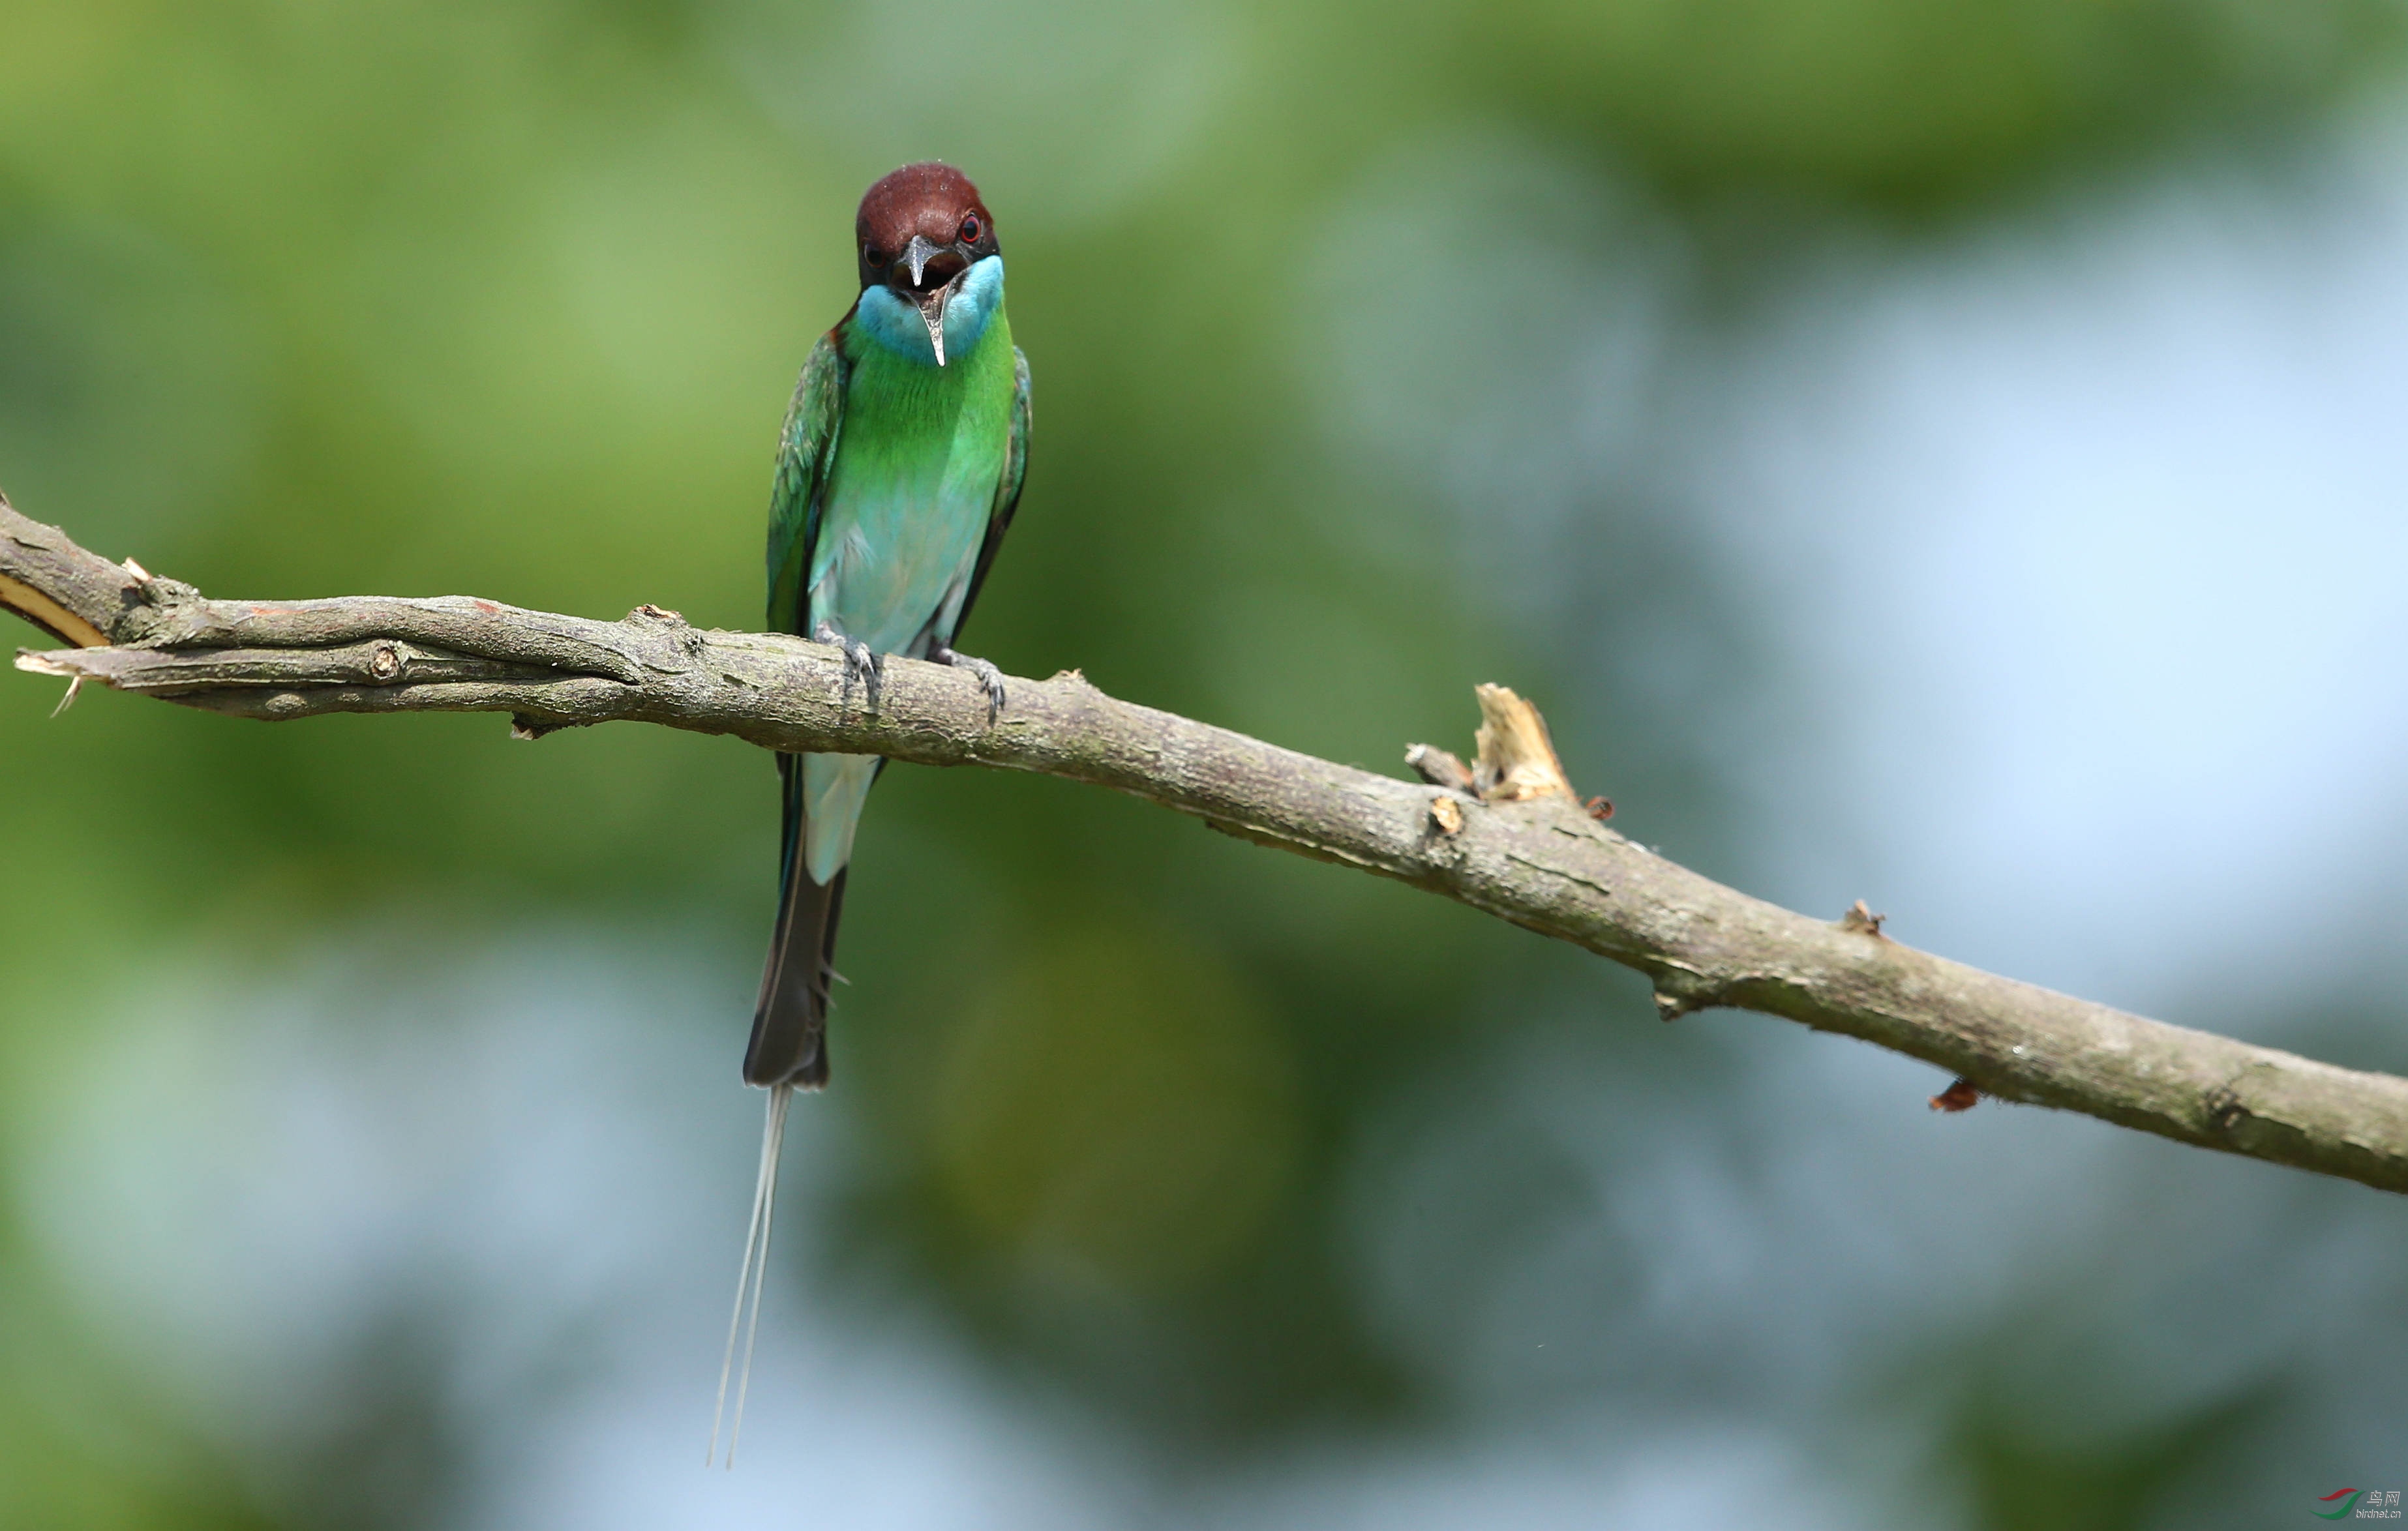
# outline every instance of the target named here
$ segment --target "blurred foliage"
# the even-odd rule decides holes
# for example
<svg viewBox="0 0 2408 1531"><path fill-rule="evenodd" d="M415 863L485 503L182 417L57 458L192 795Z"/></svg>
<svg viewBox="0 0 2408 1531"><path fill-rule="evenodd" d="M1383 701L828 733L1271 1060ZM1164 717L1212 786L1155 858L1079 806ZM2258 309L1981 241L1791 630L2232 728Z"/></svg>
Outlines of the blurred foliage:
<svg viewBox="0 0 2408 1531"><path fill-rule="evenodd" d="M925 1116L945 1211L982 1242L1019 1261L1082 1266L1103 1283L1144 1294L1203 1281L1253 1243L1290 1179L1298 1131L1291 1066L1254 1001L1225 968L1202 963L1191 944L1168 933L1140 931L1054 941L975 999L937 1067Z"/></svg>
<svg viewBox="0 0 2408 1531"><path fill-rule="evenodd" d="M1476 29L1499 89L1569 129L1617 148L1679 192L1784 187L1834 200L1912 213L1966 205L2063 165L2161 143L2170 131L2211 129L2239 137L2325 103L2334 90L2387 65L2405 21L2398 7L2377 2L2310 7L2242 0L2200 6L2164 0L1621 0L1603 5L1548 0L1522 8L1522 26Z"/></svg>
<svg viewBox="0 0 2408 1531"><path fill-rule="evenodd" d="M2273 1397L2265 1390L2230 1399L2212 1401L2174 1419L2127 1429L2082 1433L2034 1427L2030 1419L1999 1409L1994 1395L1974 1388L1955 1419L1949 1447L1984 1531L2112 1531L2157 1520L2171 1502L2190 1510L2198 1496L2189 1493L2253 1427L2261 1427Z"/></svg>
<svg viewBox="0 0 2408 1531"><path fill-rule="evenodd" d="M597 615L656 600L709 625L753 625L769 450L796 365L851 299L850 210L862 184L904 158L939 153L972 171L997 209L1039 422L1029 496L969 645L1022 674L1080 665L1105 688L1344 760L1392 764L1409 737L1460 743L1478 679L1582 699L1555 712L1576 770L1605 757L1631 829L1709 868L1730 860L1706 748L1665 666L1746 670L1751 640L1661 507L1583 496L1501 565L1449 519L1485 481L1439 482L1412 443L1540 417L1470 393L1437 343L1544 348L1564 259L1598 292L1673 293L1658 327L1689 322L1677 271L1717 229L1744 227L1746 259L1777 266L1795 219L1976 213L2035 183L2247 125L2277 131L2330 109L2397 54L2397 7L2252 0L1613 0L1605 4L832 6L738 0L293 5L280 0L13 0L0 22L0 479L24 511L220 595L458 591ZM866 1299L933 1304L985 1347L1181 1443L1260 1437L1304 1420L1369 1421L1444 1408L1444 1387L1369 1322L1343 1249L1345 1158L1374 1114L1451 1080L1550 1003L1643 1015L1638 990L1597 965L1404 889L1226 842L1143 806L1046 780L894 771L868 815L848 910L837 1073L868 1139L842 1243ZM653 911L767 937L774 813L767 762L741 745L632 728L511 746L495 719L329 720L273 730L95 695L53 723L46 687L0 686L9 774L0 829L20 874L0 890L0 1090L22 1101L76 1085L76 1033L142 951L218 946L268 971L330 924L396 918L468 936L558 916L638 921ZM24 1346L76 1346L0 1225L0 1519L53 1525L262 1524L218 1465L128 1379L111 1385L112 1435L90 1437ZM1541 169L1455 242L1455 257L1531 301L1500 328L1483 287L1441 284L1406 307L1432 165L1485 185L1477 144L1500 140ZM122 1441L163 1476L95 1476L66 1436ZM1348 392L1431 412L1348 426L1330 395ZM1595 1048L1713 1066L1647 1032ZM745 1017L721 1016L732 1077Z"/></svg>

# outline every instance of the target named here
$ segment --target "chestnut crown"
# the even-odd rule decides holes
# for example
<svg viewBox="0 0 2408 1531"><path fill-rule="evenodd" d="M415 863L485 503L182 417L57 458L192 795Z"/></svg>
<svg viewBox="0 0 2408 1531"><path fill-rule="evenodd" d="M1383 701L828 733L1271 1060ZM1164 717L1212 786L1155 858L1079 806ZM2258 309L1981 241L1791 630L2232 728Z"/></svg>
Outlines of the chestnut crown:
<svg viewBox="0 0 2408 1531"><path fill-rule="evenodd" d="M958 170L938 161L902 165L868 187L856 214L856 251L863 288L884 282L910 296L944 283L982 258L1000 252L993 222L975 185ZM915 236L945 252L914 274L901 259Z"/></svg>

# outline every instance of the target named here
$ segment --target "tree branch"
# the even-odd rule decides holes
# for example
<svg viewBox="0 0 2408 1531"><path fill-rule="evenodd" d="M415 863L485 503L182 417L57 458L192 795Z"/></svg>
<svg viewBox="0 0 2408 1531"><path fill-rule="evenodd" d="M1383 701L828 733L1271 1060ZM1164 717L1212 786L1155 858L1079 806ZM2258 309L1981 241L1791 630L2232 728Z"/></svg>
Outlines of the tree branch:
<svg viewBox="0 0 2408 1531"><path fill-rule="evenodd" d="M929 765L1008 766L1115 788L1190 814L1244 838L1396 878L1645 973L1666 1020L1714 1005L1754 1009L1873 1042L1946 1068L1985 1095L2077 1111L2186 1142L2408 1192L2408 1079L2352 1070L2128 1014L1960 966L1888 940L1860 908L1828 923L1742 894L1656 856L1596 822L1573 798L1535 711L1501 688L1482 687L1482 755L1474 767L1424 746L1412 752L1428 785L1378 776L1105 695L1076 672L1009 682L1010 706L992 726L981 687L958 670L891 658L875 716L846 692L837 651L790 637L702 631L649 606L614 623L524 610L480 600L355 597L295 603L205 600L191 587L103 560L0 503L0 605L79 648L18 655L19 668L161 697L207 710L276 721L336 712L493 711L512 713L520 737L615 720L736 736L773 750L874 753ZM1937 1103L1962 1109L1971 1092L1952 1088Z"/></svg>

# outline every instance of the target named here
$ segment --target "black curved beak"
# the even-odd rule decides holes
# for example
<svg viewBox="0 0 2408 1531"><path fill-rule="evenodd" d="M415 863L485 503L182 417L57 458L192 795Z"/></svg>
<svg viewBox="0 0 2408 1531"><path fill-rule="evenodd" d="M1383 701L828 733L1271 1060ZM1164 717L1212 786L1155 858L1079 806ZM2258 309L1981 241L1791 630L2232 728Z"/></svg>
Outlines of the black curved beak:
<svg viewBox="0 0 2408 1531"><path fill-rule="evenodd" d="M939 245L917 234L896 258L889 283L916 305L928 330L939 366L946 364L942 322L946 308L970 261L958 245Z"/></svg>

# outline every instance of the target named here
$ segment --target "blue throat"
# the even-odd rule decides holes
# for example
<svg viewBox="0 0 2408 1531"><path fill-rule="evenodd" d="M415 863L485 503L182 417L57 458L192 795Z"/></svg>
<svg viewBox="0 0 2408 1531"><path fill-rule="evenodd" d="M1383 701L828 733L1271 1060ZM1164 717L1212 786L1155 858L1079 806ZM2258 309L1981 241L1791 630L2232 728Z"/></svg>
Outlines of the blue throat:
<svg viewBox="0 0 2408 1531"><path fill-rule="evenodd" d="M987 256L971 265L948 306L943 325L948 365L968 354L975 347L1004 298L1003 263L999 255ZM863 329L888 351L933 368L937 364L927 329L918 308L882 284L864 289L856 308L856 320Z"/></svg>

